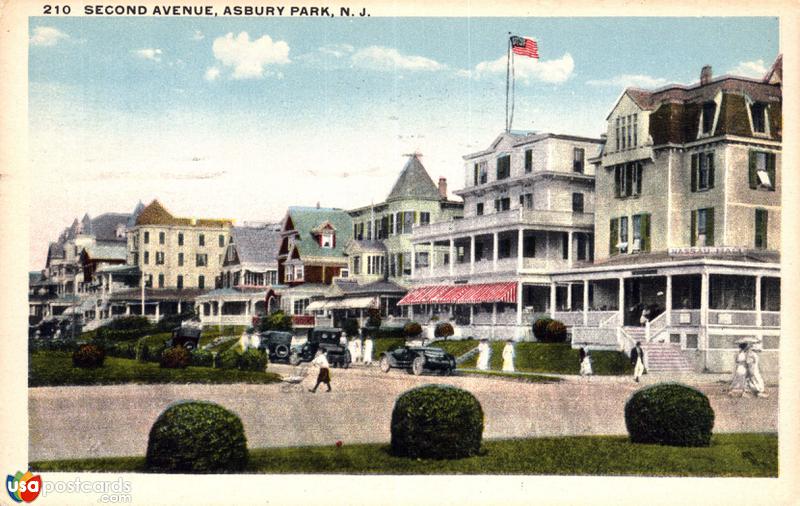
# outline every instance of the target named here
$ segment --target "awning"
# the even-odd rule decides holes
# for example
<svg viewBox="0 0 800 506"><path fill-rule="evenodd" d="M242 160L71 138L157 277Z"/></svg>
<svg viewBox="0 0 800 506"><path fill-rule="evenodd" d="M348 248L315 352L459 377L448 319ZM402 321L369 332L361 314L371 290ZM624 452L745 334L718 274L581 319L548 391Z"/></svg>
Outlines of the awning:
<svg viewBox="0 0 800 506"><path fill-rule="evenodd" d="M426 286L414 289L399 301L397 305L434 304L468 304L501 302L510 303L515 303L517 299L517 282L505 282L503 283L492 283L465 285L442 285Z"/></svg>
<svg viewBox="0 0 800 506"><path fill-rule="evenodd" d="M318 300L319 301L314 301L309 304L306 308L306 310L310 311L323 310L326 308L326 304L328 304L324 301Z"/></svg>
<svg viewBox="0 0 800 506"><path fill-rule="evenodd" d="M341 301L341 307L351 309L366 309L376 307L376 305L373 297L359 297L357 298L347 298Z"/></svg>

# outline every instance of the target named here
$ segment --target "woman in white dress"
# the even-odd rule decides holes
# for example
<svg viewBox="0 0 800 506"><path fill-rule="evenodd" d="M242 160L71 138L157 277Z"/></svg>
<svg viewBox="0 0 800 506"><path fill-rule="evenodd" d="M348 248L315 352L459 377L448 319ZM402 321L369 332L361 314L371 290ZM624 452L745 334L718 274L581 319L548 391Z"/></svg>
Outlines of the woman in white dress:
<svg viewBox="0 0 800 506"><path fill-rule="evenodd" d="M747 366L746 362L747 358L747 343L740 343L739 350L736 355L733 375L729 389L729 395L735 395L739 392L742 397L745 395L747 388Z"/></svg>
<svg viewBox="0 0 800 506"><path fill-rule="evenodd" d="M590 354L581 347L582 356L580 364L580 376L591 376L593 373Z"/></svg>
<svg viewBox="0 0 800 506"><path fill-rule="evenodd" d="M502 352L503 364L503 372L515 372L514 362L515 356L515 350L513 340L509 339L506 343Z"/></svg>
<svg viewBox="0 0 800 506"><path fill-rule="evenodd" d="M755 393L759 397L765 397L769 396L765 392L765 387L763 379L760 372L758 351L759 352L761 348L756 348L752 345L748 348L746 359L747 381L747 386L751 392Z"/></svg>
<svg viewBox="0 0 800 506"><path fill-rule="evenodd" d="M478 346L479 354L477 362L477 368L480 370L488 370L489 368L491 349L489 345L488 340L482 339Z"/></svg>
<svg viewBox="0 0 800 506"><path fill-rule="evenodd" d="M352 356L352 360L354 363L358 363L362 362L362 343L360 337L354 338L353 350L354 352Z"/></svg>
<svg viewBox="0 0 800 506"><path fill-rule="evenodd" d="M372 358L374 345L374 341L371 337L367 337L364 342L363 355L363 360L366 365L370 365L372 362Z"/></svg>

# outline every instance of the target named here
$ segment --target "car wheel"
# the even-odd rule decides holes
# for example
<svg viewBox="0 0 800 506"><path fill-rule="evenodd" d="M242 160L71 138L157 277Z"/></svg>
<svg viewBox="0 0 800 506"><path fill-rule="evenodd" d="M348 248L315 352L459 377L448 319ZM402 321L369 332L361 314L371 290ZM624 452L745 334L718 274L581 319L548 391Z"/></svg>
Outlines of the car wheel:
<svg viewBox="0 0 800 506"><path fill-rule="evenodd" d="M185 349L189 350L187 351L192 351L195 347L195 346L193 342L185 342L184 345Z"/></svg>
<svg viewBox="0 0 800 506"><path fill-rule="evenodd" d="M290 353L289 347L283 344L280 344L275 347L274 353L278 358L282 359L288 357Z"/></svg>
<svg viewBox="0 0 800 506"><path fill-rule="evenodd" d="M413 360L411 368L411 372L415 375L419 375L423 374L425 361L424 357L418 356Z"/></svg>
<svg viewBox="0 0 800 506"><path fill-rule="evenodd" d="M295 352L292 352L289 357L289 363L294 366L296 366L301 363L300 362L301 360L299 354Z"/></svg>
<svg viewBox="0 0 800 506"><path fill-rule="evenodd" d="M380 365L380 370L385 373L387 373L390 371L391 367L388 357L384 355L384 356L381 357L379 367Z"/></svg>

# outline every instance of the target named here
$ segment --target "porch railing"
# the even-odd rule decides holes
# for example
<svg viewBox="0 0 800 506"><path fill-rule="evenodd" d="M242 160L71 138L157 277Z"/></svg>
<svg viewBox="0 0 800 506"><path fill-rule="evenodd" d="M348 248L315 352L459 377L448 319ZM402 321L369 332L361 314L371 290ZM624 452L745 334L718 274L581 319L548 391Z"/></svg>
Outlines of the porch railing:
<svg viewBox="0 0 800 506"><path fill-rule="evenodd" d="M645 335L646 341L650 342L656 339L659 335L665 331L667 324L666 311L655 318L646 322L645 327Z"/></svg>

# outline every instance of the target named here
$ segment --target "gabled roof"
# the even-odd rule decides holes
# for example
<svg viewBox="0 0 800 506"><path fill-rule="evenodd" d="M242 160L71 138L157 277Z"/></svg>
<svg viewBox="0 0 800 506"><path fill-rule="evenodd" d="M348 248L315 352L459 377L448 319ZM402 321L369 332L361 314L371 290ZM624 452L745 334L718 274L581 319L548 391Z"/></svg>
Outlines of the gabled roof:
<svg viewBox="0 0 800 506"><path fill-rule="evenodd" d="M346 245L345 249L348 254L358 252L374 252L385 253L387 249L383 241L377 240L359 240L353 239Z"/></svg>
<svg viewBox="0 0 800 506"><path fill-rule="evenodd" d="M64 246L63 242L50 242L48 249L48 259L58 259L65 258L64 251Z"/></svg>
<svg viewBox="0 0 800 506"><path fill-rule="evenodd" d="M124 234L120 237L117 237L117 230L119 226L126 227L131 215L126 213L105 213L91 220L91 233L97 241L104 241L125 242L126 238Z"/></svg>
<svg viewBox="0 0 800 506"><path fill-rule="evenodd" d="M269 264L273 264L277 267L277 257L281 240L281 234L279 229L274 225L269 225L262 227L232 227L231 234L233 241L231 246L235 248L240 263Z"/></svg>
<svg viewBox="0 0 800 506"><path fill-rule="evenodd" d="M437 200L442 199L437 186L430 177L425 168L419 160L419 155L416 153L410 156L403 169L397 179L389 195L386 200L391 201L408 199Z"/></svg>
<svg viewBox="0 0 800 506"><path fill-rule="evenodd" d="M287 217L284 223L291 223L296 234L293 240L301 258L314 257L343 257L345 246L352 237L352 219L346 211L341 209L306 207L293 207L288 208ZM335 237L335 248L321 248L317 239L312 231L326 221L331 223L337 231Z"/></svg>
<svg viewBox="0 0 800 506"><path fill-rule="evenodd" d="M764 82L771 84L782 84L782 55L779 55L774 63L770 69L764 77Z"/></svg>
<svg viewBox="0 0 800 506"><path fill-rule="evenodd" d="M213 227L224 228L232 225L231 220L217 219L211 219L199 218L195 220L188 218L181 218L173 216L157 199L154 200L140 212L136 220L136 225L167 225L194 226Z"/></svg>

